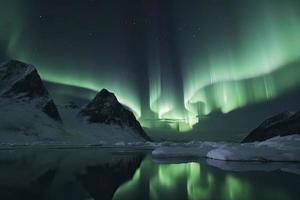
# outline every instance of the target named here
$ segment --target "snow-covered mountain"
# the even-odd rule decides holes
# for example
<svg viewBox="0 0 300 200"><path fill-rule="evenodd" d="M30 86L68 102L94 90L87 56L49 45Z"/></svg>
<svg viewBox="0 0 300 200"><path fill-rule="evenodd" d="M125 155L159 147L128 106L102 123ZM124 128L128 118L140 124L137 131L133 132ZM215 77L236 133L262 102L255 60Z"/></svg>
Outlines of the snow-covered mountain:
<svg viewBox="0 0 300 200"><path fill-rule="evenodd" d="M266 120L257 128L252 131L242 142L247 142L262 141L278 136L285 136L293 134L300 134L300 112L284 112L282 113L277 115Z"/></svg>
<svg viewBox="0 0 300 200"><path fill-rule="evenodd" d="M90 143L97 144L101 143L136 142L150 140L131 111L127 110L124 106L120 104L114 95L106 90L102 90L95 98L82 109L78 106L56 106L53 100L34 66L13 60L0 65L0 141L5 144L8 143L20 144L36 142L55 142L71 144L83 144Z"/></svg>

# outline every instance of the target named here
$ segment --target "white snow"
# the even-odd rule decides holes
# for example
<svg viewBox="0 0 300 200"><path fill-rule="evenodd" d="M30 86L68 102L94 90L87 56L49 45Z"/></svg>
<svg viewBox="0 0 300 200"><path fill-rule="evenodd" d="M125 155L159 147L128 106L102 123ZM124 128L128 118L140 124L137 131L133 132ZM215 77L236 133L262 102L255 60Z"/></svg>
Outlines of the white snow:
<svg viewBox="0 0 300 200"><path fill-rule="evenodd" d="M159 147L152 151L152 156L158 158L167 158L174 157L178 158L189 157L205 157L211 159L219 160L236 161L300 161L300 135L291 135L289 136L272 138L268 140L262 142L246 143L242 144L236 143L229 143L221 142L223 143L207 142L196 142L192 144L187 143L185 144L179 144L167 147Z"/></svg>
<svg viewBox="0 0 300 200"><path fill-rule="evenodd" d="M67 108L63 106L57 106L63 120L63 126L66 131L71 134L71 139L75 142L80 143L84 142L85 143L103 143L103 142L111 144L115 144L119 145L121 144L117 142L129 143L130 142L139 142L143 140L130 128L122 127L115 125L110 125L94 123L90 123L82 117L78 115L80 108L77 109Z"/></svg>
<svg viewBox="0 0 300 200"><path fill-rule="evenodd" d="M275 137L268 140L262 142L258 142L239 144L233 144L220 147L212 150L207 153L207 157L213 159L220 160L243 161L300 161L300 136L295 134L296 135L292 135L283 137Z"/></svg>
<svg viewBox="0 0 300 200"><path fill-rule="evenodd" d="M4 98L0 98L0 140L2 144L18 144L31 143L50 142L56 140L58 140L66 135L61 124L48 117L45 113L41 112L36 106L38 99L31 101L30 103L25 101L24 102L17 100Z"/></svg>
<svg viewBox="0 0 300 200"><path fill-rule="evenodd" d="M63 124L54 120L40 110L38 105L41 101L41 98L37 98L30 101L24 101L16 99L0 98L0 145L4 146L23 145L86 145L91 145L108 146L112 145L119 146L123 146L127 145L134 146L141 145L142 139L134 133L132 129L128 128L123 128L119 126L93 123L89 123L78 116L79 108L77 109L67 108L63 106L57 106L60 114L63 120ZM145 146L150 146L150 144L145 144Z"/></svg>
<svg viewBox="0 0 300 200"><path fill-rule="evenodd" d="M239 171L237 172L244 171L264 171L268 172L272 171L279 170L300 175L300 167L299 163L295 162L251 162L253 161L248 162L232 161L228 162L228 161L209 159L206 159L206 164L210 165L211 166L219 168L223 170L230 171Z"/></svg>
<svg viewBox="0 0 300 200"><path fill-rule="evenodd" d="M221 145L221 143L211 142L197 142L193 141L195 142L183 143L162 143L158 146L161 146L152 151L152 156L156 157L157 158L170 158L189 157L205 157L208 151L209 151L215 148L219 145Z"/></svg>

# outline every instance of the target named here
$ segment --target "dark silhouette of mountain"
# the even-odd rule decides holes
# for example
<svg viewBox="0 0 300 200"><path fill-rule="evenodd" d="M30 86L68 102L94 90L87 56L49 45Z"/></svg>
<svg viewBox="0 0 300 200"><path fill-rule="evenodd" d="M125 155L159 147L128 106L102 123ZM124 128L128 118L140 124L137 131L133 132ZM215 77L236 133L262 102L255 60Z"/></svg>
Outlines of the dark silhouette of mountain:
<svg viewBox="0 0 300 200"><path fill-rule="evenodd" d="M80 115L88 118L87 120L92 123L100 123L118 125L124 128L130 128L140 137L144 139L149 141L151 140L147 134L144 131L140 124L136 119L133 113L127 108L118 101L114 94L103 88L96 96L93 100L88 103L80 112Z"/></svg>
<svg viewBox="0 0 300 200"><path fill-rule="evenodd" d="M293 112L284 112L279 114L264 121L259 127L254 130L242 141L243 143L248 142L263 141L273 137L280 136L285 136L293 134L300 134L300 112L295 113Z"/></svg>

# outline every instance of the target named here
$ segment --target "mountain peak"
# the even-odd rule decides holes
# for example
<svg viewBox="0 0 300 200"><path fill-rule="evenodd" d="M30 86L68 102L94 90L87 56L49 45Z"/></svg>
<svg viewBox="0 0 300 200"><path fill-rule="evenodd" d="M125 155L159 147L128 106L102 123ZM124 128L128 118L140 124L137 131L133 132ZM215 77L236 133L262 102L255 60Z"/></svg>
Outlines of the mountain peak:
<svg viewBox="0 0 300 200"><path fill-rule="evenodd" d="M45 113L52 118L58 121L62 121L56 107L50 95L44 85L37 71L33 65L30 65L17 60L11 60L0 65L0 97L12 99L16 101L30 102L34 102L37 108L41 109Z"/></svg>
<svg viewBox="0 0 300 200"><path fill-rule="evenodd" d="M117 103L118 101L114 93L110 92L106 89L102 89L96 96L95 99L98 99L104 101L108 101L112 103L114 102Z"/></svg>
<svg viewBox="0 0 300 200"><path fill-rule="evenodd" d="M107 89L103 88L98 94L100 95L107 96L111 95L115 96L114 93L108 91Z"/></svg>
<svg viewBox="0 0 300 200"><path fill-rule="evenodd" d="M126 127L130 128L136 132L139 136L147 140L151 140L146 134L132 112L129 110L119 102L114 94L105 89L102 89L91 102L86 105L80 112L80 115L87 117L89 122L94 123L98 123L111 124L118 125L125 128Z"/></svg>

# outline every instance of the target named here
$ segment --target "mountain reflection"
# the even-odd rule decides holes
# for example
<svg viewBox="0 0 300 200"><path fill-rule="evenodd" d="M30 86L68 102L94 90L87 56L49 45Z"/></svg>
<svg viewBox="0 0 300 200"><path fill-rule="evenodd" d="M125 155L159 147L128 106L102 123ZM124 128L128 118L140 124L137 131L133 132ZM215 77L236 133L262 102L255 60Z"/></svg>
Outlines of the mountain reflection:
<svg viewBox="0 0 300 200"><path fill-rule="evenodd" d="M129 180L133 175L135 171L139 166L143 157L137 154L133 155L120 155L109 151L97 150L59 150L39 151L37 150L31 151L16 150L16 151L0 152L0 199L8 199L13 200L22 199L26 200L45 199L53 199L57 200L64 199L80 200L87 199L96 199L107 200L111 199L116 189L123 183Z"/></svg>

